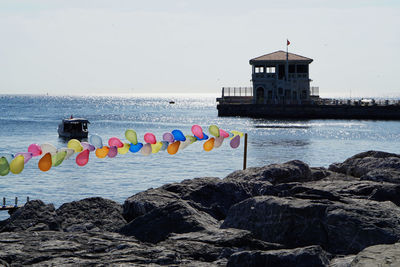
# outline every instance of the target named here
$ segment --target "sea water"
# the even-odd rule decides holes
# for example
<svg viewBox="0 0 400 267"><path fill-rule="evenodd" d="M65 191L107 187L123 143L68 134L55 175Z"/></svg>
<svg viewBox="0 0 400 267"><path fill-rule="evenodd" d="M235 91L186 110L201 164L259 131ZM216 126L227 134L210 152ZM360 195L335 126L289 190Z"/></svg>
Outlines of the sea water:
<svg viewBox="0 0 400 267"><path fill-rule="evenodd" d="M312 166L322 166L327 167L334 162L340 162L357 153L369 150L379 150L396 153L400 153L400 121L337 120L274 120L233 117L218 117L215 96L40 96L0 95L0 153L11 153L26 152L29 145L33 143L41 144L50 143L59 148L67 146L66 141L58 137L57 128L62 119L70 116L87 118L90 122L89 133L101 136L105 145L110 137L117 137L124 141L124 133L126 129L133 129L137 132L139 141L143 141L144 134L148 132L154 133L158 139L162 139L162 134L177 129L181 130L185 135L190 134L192 125L197 124L203 126L204 132L208 134L208 126L214 124L227 131L234 130L248 133L248 151L247 166L261 166L273 163L281 163L296 159L301 160ZM227 139L220 148L207 152L203 150L202 142L196 142L173 156L164 151L146 156L139 153L130 153L112 158L99 159L92 152L87 166L81 167L75 163L74 156L46 172L38 170L39 157L32 158L26 165L22 173L0 176L0 197L7 197L7 204L12 204L16 195L23 203L28 195L31 199L40 199L47 203L52 203L57 207L63 203L88 197L99 196L111 199L121 203L130 196L146 189L197 177L224 177L230 173L243 167L243 138L238 149L232 149ZM4 218L6 212L2 213L0 218Z"/></svg>

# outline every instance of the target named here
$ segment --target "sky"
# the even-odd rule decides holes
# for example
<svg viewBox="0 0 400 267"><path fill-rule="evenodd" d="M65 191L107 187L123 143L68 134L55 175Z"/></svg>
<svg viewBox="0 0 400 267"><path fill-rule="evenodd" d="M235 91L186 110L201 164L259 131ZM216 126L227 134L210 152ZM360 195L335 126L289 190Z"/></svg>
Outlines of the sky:
<svg viewBox="0 0 400 267"><path fill-rule="evenodd" d="M324 97L400 97L400 51L400 0L257 0L240 1L212 0L168 0L138 1L132 0L0 0L0 94L166 94L171 93L212 94L219 95L223 86L250 86L251 72L250 59L279 50L286 50L286 39L290 40L289 52L312 58L310 69L311 86L319 86L320 95Z"/></svg>

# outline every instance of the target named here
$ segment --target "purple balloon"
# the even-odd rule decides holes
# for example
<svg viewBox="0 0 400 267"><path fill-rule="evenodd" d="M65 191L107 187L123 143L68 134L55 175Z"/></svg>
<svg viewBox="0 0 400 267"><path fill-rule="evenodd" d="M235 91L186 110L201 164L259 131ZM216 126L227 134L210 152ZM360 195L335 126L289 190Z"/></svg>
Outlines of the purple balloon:
<svg viewBox="0 0 400 267"><path fill-rule="evenodd" d="M175 139L174 138L173 134L168 132L166 133L164 133L163 136L163 140L169 142L169 143L173 143Z"/></svg>
<svg viewBox="0 0 400 267"><path fill-rule="evenodd" d="M87 149L91 152L95 150L96 149L95 146L87 142L81 142L82 147L83 145L83 150Z"/></svg>
<svg viewBox="0 0 400 267"><path fill-rule="evenodd" d="M230 142L230 146L235 149L236 148L240 145L240 135L236 135Z"/></svg>
<svg viewBox="0 0 400 267"><path fill-rule="evenodd" d="M118 150L117 146L110 146L109 152L108 153L108 157L112 158L116 156L118 154Z"/></svg>

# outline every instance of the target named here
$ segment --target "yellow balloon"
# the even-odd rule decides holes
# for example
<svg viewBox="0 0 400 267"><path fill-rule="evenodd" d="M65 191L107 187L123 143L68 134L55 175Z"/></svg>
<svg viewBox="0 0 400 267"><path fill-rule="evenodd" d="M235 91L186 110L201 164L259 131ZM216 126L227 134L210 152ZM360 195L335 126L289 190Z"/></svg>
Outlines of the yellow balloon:
<svg viewBox="0 0 400 267"><path fill-rule="evenodd" d="M21 173L24 168L24 157L21 155L19 155L12 160L10 164L10 170L13 174L17 174Z"/></svg>
<svg viewBox="0 0 400 267"><path fill-rule="evenodd" d="M124 146L120 148L118 148L118 153L121 154L125 154L129 151L130 147L130 144L128 143L124 143Z"/></svg>
<svg viewBox="0 0 400 267"><path fill-rule="evenodd" d="M163 144L162 142L158 142L155 144L151 144L152 149L152 153L157 153L159 152L163 145Z"/></svg>
<svg viewBox="0 0 400 267"><path fill-rule="evenodd" d="M244 136L243 132L235 131L237 130L232 130L231 132L234 136L229 139L233 139L236 135L240 135L238 136L242 137Z"/></svg>
<svg viewBox="0 0 400 267"><path fill-rule="evenodd" d="M204 150L207 151L211 151L214 147L215 138L213 138L215 137L211 138L204 143L203 146Z"/></svg>
<svg viewBox="0 0 400 267"><path fill-rule="evenodd" d="M80 142L80 141L76 139L73 139L69 140L69 141L67 145L68 148L74 149L75 153L79 153L79 152L83 151L83 147Z"/></svg>

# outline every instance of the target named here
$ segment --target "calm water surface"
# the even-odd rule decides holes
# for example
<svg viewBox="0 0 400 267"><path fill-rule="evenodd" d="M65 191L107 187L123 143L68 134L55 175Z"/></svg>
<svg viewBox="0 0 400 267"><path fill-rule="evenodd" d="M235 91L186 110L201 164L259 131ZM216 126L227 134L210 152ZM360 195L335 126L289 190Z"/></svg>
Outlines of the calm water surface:
<svg viewBox="0 0 400 267"><path fill-rule="evenodd" d="M189 135L192 124L199 124L206 130L210 124L215 124L224 129L247 132L249 137L248 154L248 166L260 166L272 163L280 163L295 159L299 159L313 166L327 166L334 162L342 161L357 153L368 150L381 150L389 152L400 153L400 122L392 121L328 120L288 121L257 119L233 117L221 118L217 116L215 97L172 97L70 96L0 96L0 153L14 153L26 151L31 143L51 143L59 148L67 146L65 142L57 136L57 127L62 118L68 117L72 114L76 117L85 117L90 121L89 132L101 135L104 144L113 136L123 139L125 130L130 128L136 131L141 141L145 132L151 132L161 139L162 133L178 129ZM243 153L243 144L237 149L232 149L227 142L219 148L208 152L202 151L202 143L198 142L172 156L165 152L146 156L130 153L113 158L99 159L91 154L89 163L83 167L77 166L73 157L45 173L37 168L38 158L34 158L26 164L24 171L18 175L10 174L0 178L0 197L6 197L10 205L15 195L24 200L28 195L31 199L41 199L47 203L54 203L56 207L65 202L93 196L102 196L122 203L128 197L140 191L189 178L208 176L221 178L242 167ZM170 105L169 100L174 100L176 104Z"/></svg>

